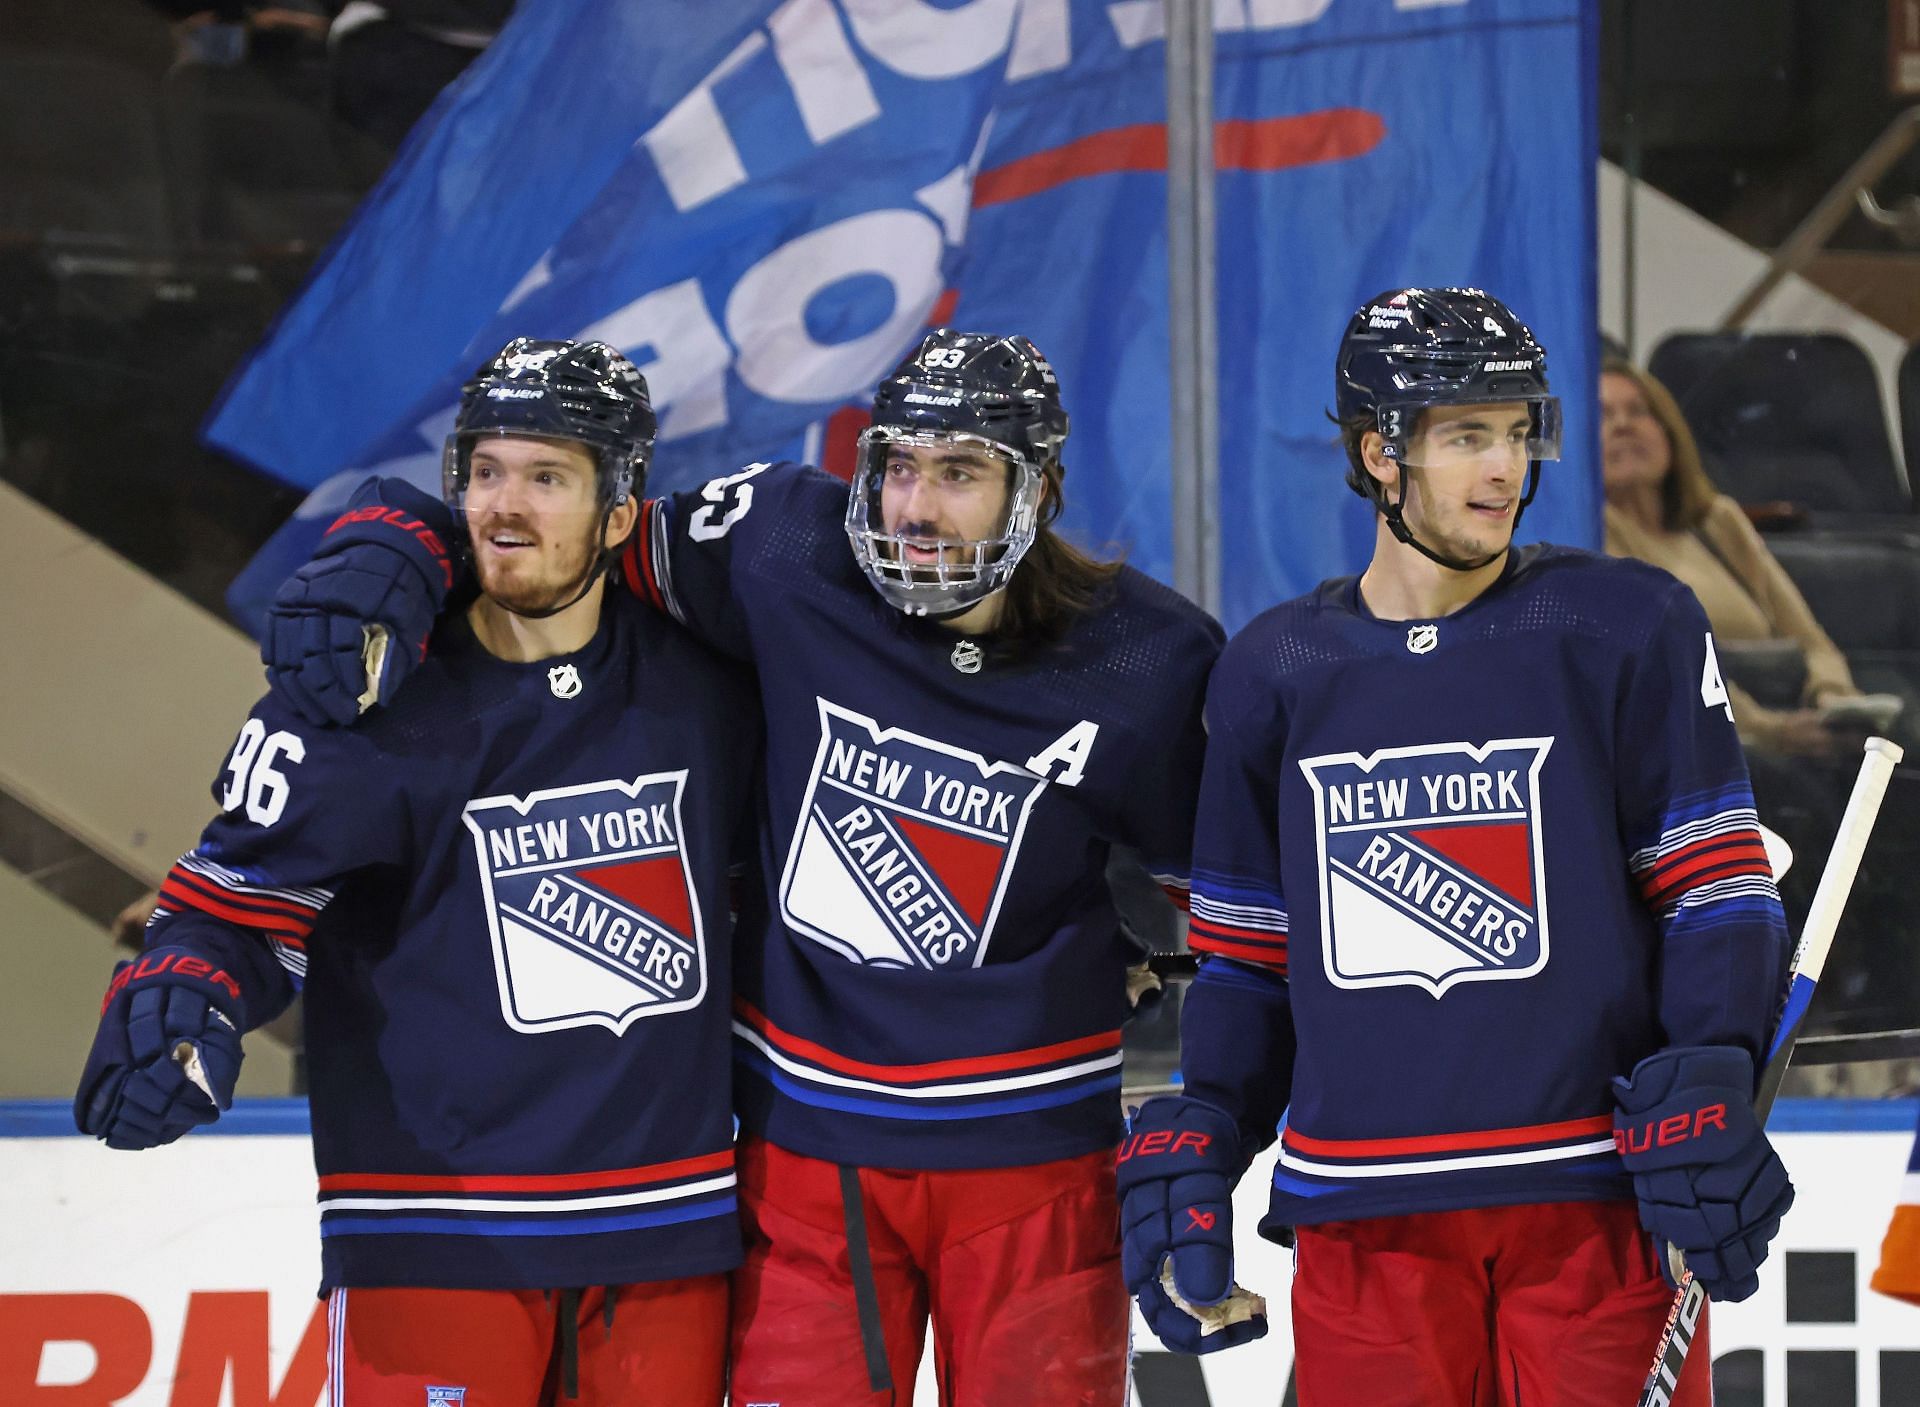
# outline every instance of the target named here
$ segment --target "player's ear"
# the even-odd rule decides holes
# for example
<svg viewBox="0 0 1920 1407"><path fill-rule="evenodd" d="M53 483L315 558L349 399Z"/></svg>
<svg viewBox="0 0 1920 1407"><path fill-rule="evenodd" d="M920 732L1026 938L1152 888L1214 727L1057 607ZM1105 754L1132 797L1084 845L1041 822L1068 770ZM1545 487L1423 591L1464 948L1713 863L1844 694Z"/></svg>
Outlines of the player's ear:
<svg viewBox="0 0 1920 1407"><path fill-rule="evenodd" d="M1391 491L1397 487L1400 470L1399 462L1385 455L1385 439L1376 429L1362 433L1360 444L1361 459L1366 471L1384 490Z"/></svg>
<svg viewBox="0 0 1920 1407"><path fill-rule="evenodd" d="M610 511L607 518L603 544L604 548L611 549L625 542L633 530L638 514L638 500L630 495L625 501Z"/></svg>

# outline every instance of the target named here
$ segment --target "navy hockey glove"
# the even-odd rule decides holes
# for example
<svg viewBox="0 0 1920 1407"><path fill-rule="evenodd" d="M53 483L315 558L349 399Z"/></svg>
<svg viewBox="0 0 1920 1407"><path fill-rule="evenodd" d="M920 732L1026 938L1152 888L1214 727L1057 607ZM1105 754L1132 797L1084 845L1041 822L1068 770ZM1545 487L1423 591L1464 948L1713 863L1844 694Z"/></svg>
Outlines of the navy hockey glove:
<svg viewBox="0 0 1920 1407"><path fill-rule="evenodd" d="M1616 1079L1615 1143L1633 1180L1643 1226L1662 1242L1677 1247L1712 1301L1738 1302L1758 1289L1757 1270L1795 1195L1787 1175L1752 1107L1753 1073L1751 1056L1737 1047L1674 1047L1640 1061L1630 1079Z"/></svg>
<svg viewBox="0 0 1920 1407"><path fill-rule="evenodd" d="M114 1148L143 1149L171 1142L193 1127L213 1122L231 1103L241 1061L242 1003L239 986L227 972L183 947L158 947L117 966L104 1003L100 1025L82 1075L74 1106L76 1126ZM188 1063L194 1064L212 1097L189 1074Z"/></svg>
<svg viewBox="0 0 1920 1407"><path fill-rule="evenodd" d="M269 610L261 652L271 690L313 724L352 724L366 702L388 703L425 652L429 633L455 579L447 545L454 522L446 505L399 479L371 479L361 485L309 561L284 582ZM388 639L377 679L367 679L368 627L382 626Z"/></svg>
<svg viewBox="0 0 1920 1407"><path fill-rule="evenodd" d="M1123 1275L1149 1326L1169 1348L1188 1353L1208 1352L1257 1339L1268 1331L1264 1313L1243 1317L1206 1332L1203 1319L1174 1300L1162 1282L1162 1270L1170 1258L1173 1285L1179 1296L1197 1306L1219 1305L1234 1292L1231 1191L1242 1170L1237 1125L1226 1112L1192 1097L1171 1097L1151 1100L1134 1114L1117 1160L1123 1242Z"/></svg>

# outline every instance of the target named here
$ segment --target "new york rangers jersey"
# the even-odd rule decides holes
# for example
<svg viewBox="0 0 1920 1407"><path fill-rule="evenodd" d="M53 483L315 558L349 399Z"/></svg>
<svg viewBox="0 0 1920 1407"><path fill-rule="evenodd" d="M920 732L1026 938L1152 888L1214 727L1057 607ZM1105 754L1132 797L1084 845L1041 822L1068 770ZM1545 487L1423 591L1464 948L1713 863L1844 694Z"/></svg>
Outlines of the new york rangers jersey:
<svg viewBox="0 0 1920 1407"><path fill-rule="evenodd" d="M325 1287L548 1288L658 1280L727 1270L738 1261L728 1060L729 949L728 868L748 823L759 723L745 675L621 592L610 593L595 639L576 653L522 665L480 649L462 616L444 622L409 688L354 729L312 729L270 695L253 710L213 790L222 812L167 878L148 943L188 945L242 973L247 1025L268 1021L303 987Z"/></svg>
<svg viewBox="0 0 1920 1407"><path fill-rule="evenodd" d="M1184 896L1201 753L1204 681L1221 643L1217 625L1181 597L1125 568L1108 603L1078 619L1059 643L1019 656L887 606L857 566L845 535L846 485L814 469L763 464L649 507L625 562L632 587L716 646L757 663L767 730L767 794L760 839L766 891L742 908L735 1029L742 1126L792 1151L833 1161L917 1169L1021 1165L1085 1153L1117 1142L1125 966L1138 956L1125 941L1103 875L1110 845L1125 845Z"/></svg>
<svg viewBox="0 0 1920 1407"><path fill-rule="evenodd" d="M1350 577L1261 615L1226 647L1208 697L1210 740L1196 840L1190 943L1210 957L1190 994L1183 1031L1185 1073L1193 1093L1229 1104L1255 1143L1267 1140L1285 1107L1268 1227L1496 1204L1632 1197L1613 1143L1610 1080L1665 1045L1738 1045L1760 1059L1785 974L1788 942L1707 622L1691 592L1654 567L1538 546L1511 553L1503 577L1459 613L1433 621L1388 621L1372 617ZM1245 1071L1248 1022L1298 1036L1273 1042L1269 1069Z"/></svg>

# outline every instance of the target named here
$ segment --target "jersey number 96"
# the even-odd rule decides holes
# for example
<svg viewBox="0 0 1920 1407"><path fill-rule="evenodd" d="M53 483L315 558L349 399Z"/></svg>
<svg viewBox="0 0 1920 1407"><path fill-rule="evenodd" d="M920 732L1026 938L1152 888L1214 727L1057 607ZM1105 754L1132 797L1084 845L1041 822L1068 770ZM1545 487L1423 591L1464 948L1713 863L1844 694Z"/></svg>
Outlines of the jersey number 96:
<svg viewBox="0 0 1920 1407"><path fill-rule="evenodd" d="M273 825L283 813L289 793L288 779L275 765L283 759L291 765L303 761L305 749L302 739L287 731L276 731L269 735L260 719L250 718L243 726L227 764L220 802L223 812L232 813L244 809L247 818L264 827Z"/></svg>

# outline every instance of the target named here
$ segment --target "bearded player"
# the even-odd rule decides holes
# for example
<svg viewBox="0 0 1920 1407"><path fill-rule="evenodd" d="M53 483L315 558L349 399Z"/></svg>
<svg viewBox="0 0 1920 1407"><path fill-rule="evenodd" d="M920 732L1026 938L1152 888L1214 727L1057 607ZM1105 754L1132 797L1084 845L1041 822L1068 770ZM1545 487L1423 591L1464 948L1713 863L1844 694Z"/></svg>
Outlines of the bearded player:
<svg viewBox="0 0 1920 1407"><path fill-rule="evenodd" d="M74 1107L79 1127L117 1148L151 1148L216 1119L231 1102L244 1033L270 1020L304 989L332 1400L360 1407L414 1407L432 1399L489 1407L566 1402L718 1407L724 1392L729 1273L740 1261L729 1088L728 866L748 814L758 722L740 673L607 583L609 565L632 531L656 425L643 377L609 346L518 340L467 384L446 453L445 492L479 595L440 625L405 694L353 731L314 727L271 694L252 711L213 791L223 812L168 876L140 958L116 972ZM415 515L374 505L339 520L321 581L354 572L347 544L403 536L442 586L452 575L442 533Z"/></svg>
<svg viewBox="0 0 1920 1407"><path fill-rule="evenodd" d="M735 1030L747 1263L737 1278L731 1390L738 1401L830 1406L909 1403L929 1320L942 1401L955 1407L1024 1402L1118 1406L1126 1394L1127 1300L1120 1272L1113 1165L1130 948L1103 877L1111 849L1124 845L1183 896L1201 752L1200 700L1221 636L1205 614L1135 570L1082 555L1051 528L1063 506L1065 415L1054 370L1027 339L936 330L880 385L851 485L794 464L756 465L648 507L624 566L629 587L712 645L757 665L768 733L761 859L767 883L742 912ZM384 618L411 645L437 600L373 602L310 577L290 588L269 651L277 682L317 714L350 720L365 684L358 653L360 623ZM362 556L379 581L427 582Z"/></svg>

